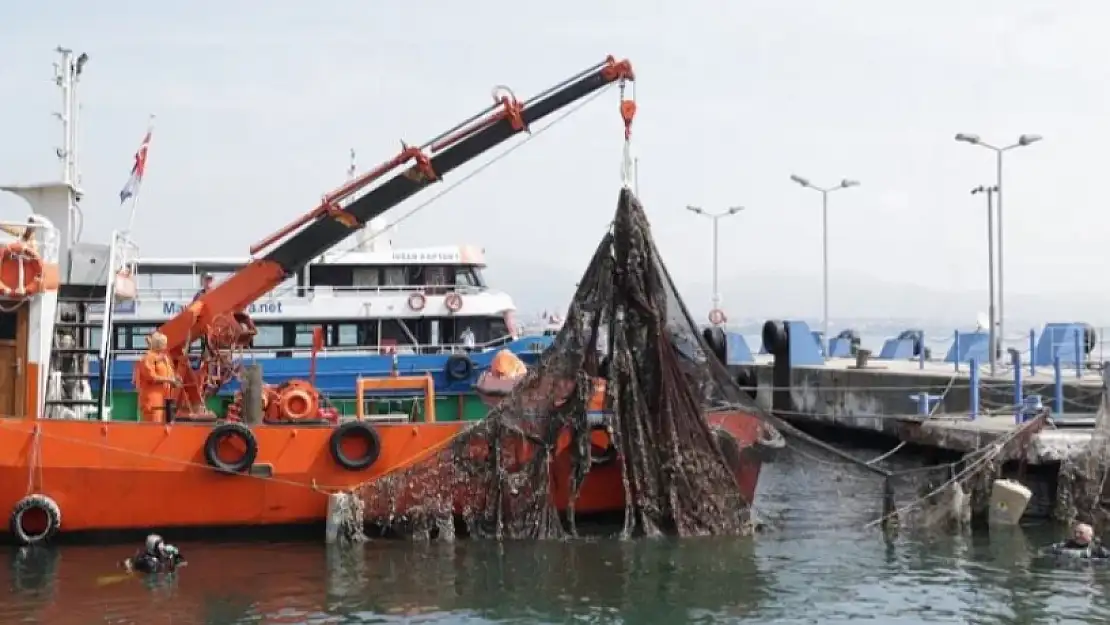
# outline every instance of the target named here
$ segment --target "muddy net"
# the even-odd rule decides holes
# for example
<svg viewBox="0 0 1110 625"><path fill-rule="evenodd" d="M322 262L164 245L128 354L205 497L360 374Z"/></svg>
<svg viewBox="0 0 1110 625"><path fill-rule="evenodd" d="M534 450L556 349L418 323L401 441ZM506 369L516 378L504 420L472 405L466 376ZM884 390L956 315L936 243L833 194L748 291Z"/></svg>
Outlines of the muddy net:
<svg viewBox="0 0 1110 625"><path fill-rule="evenodd" d="M681 300L652 239L647 219L637 197L622 189L614 219L583 274L561 330L534 367L512 380L495 380L488 386L502 385L505 395L494 400L487 418L466 427L443 446L429 450L419 460L360 487L366 525L382 533L451 540L460 529L473 537L545 539L578 534L583 520L602 517L623 536L672 534L681 536L745 534L753 530L752 501L761 464L792 449L793 462L806 462L827 486L849 477L866 483L852 505L872 520L893 505L887 473L806 435L759 409L750 393L740 388L723 365L722 346L712 347L713 334L699 330Z"/></svg>
<svg viewBox="0 0 1110 625"><path fill-rule="evenodd" d="M1052 514L1056 520L1066 523L1080 522L1092 525L1097 533L1105 537L1110 531L1110 488L1108 484L1110 473L1110 399L1108 395L1107 372L1103 371L1102 399L1095 416L1095 423L1088 445L1061 462L1057 483L1055 506Z"/></svg>

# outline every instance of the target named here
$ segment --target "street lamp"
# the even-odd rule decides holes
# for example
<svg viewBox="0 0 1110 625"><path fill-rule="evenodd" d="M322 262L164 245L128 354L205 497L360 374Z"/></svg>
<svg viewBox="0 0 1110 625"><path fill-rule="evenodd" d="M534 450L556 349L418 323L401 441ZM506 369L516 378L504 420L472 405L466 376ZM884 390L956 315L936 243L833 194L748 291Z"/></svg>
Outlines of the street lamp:
<svg viewBox="0 0 1110 625"><path fill-rule="evenodd" d="M687 205L686 209L698 215L706 217L711 220L713 225L712 234L712 289L713 291L712 302L713 311L720 310L720 294L718 288L718 233L719 231L718 224L721 219L738 213L745 208L741 206L731 207L722 212L716 213L708 213L699 207Z"/></svg>
<svg viewBox="0 0 1110 625"><path fill-rule="evenodd" d="M1003 202L1003 154L1008 151L1020 147L1025 147L1042 140L1042 136L1035 134L1021 134L1016 143L1003 147L999 147L982 141L978 135L966 133L959 133L954 136L956 141L962 142L983 147L996 152L996 189L995 194L997 198L998 260L998 336L1004 340L1004 285L1003 276L1004 272ZM992 344L991 353L995 352Z"/></svg>
<svg viewBox="0 0 1110 625"><path fill-rule="evenodd" d="M998 191L998 186L985 186L981 185L971 190L972 195L986 193L987 202L988 247L989 295L988 318L989 331L988 336L989 345L988 349L990 370L991 377L996 376L997 347L996 349L995 286L994 251L994 216L993 197Z"/></svg>
<svg viewBox="0 0 1110 625"><path fill-rule="evenodd" d="M812 189L822 194L823 247L823 345L826 358L831 352L831 341L828 331L828 323L829 319L828 310L829 299L828 278L828 195L832 192L860 185L858 181L845 178L838 185L830 187L819 187L814 185L807 179L793 173L789 179L805 188Z"/></svg>

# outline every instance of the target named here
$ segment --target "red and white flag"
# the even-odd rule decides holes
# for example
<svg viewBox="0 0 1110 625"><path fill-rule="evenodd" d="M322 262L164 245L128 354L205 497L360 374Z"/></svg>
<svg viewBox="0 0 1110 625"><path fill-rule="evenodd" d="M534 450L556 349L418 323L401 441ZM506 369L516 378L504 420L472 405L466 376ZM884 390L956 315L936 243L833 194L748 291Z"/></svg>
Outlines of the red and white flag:
<svg viewBox="0 0 1110 625"><path fill-rule="evenodd" d="M137 193L143 177L145 170L149 146L151 139L152 129L148 129L140 146L134 156L134 161L129 178L119 195L122 204L129 198L133 197Z"/></svg>

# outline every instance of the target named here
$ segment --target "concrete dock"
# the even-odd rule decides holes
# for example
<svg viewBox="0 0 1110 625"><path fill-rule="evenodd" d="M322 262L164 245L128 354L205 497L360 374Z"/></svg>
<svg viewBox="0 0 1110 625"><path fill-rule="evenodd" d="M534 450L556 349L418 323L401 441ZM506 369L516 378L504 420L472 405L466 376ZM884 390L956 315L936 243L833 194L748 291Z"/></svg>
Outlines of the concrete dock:
<svg viewBox="0 0 1110 625"><path fill-rule="evenodd" d="M1012 368L1002 369L993 378L980 366L978 414L971 418L972 380L968 363L956 368L953 363L911 360L874 360L860 369L853 358L834 358L819 366L798 366L791 369L790 396L792 407L779 413L790 420L875 435L963 454L1004 437L1016 428L1014 381ZM1055 425L1035 436L1029 450L1028 463L1054 465L1088 445L1094 416L1102 399L1102 373L1091 371L1077 378L1072 370L1071 377L1061 378L1063 410L1052 417ZM756 355L754 364L730 367L736 372L756 376L756 402L770 410L774 393L772 356ZM1027 367L1022 374L1023 397L1038 395L1046 409L1053 410L1056 381L1051 369L1031 374ZM930 395L928 414L921 414L920 393Z"/></svg>

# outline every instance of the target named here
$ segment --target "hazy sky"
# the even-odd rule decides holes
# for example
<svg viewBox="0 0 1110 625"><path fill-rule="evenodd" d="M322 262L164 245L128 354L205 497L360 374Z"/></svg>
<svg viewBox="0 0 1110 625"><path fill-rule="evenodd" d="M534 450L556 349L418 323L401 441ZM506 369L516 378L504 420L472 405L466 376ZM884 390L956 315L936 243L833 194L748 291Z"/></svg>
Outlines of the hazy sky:
<svg viewBox="0 0 1110 625"><path fill-rule="evenodd" d="M91 56L83 81L82 153L88 237L101 237L127 220L117 200L150 112L158 115L136 231L147 255L232 255L302 211L344 180L349 148L356 148L361 169L393 156L402 138L418 144L487 105L491 86L506 83L526 98L611 54L631 58L640 79L635 137L642 193L671 272L704 300L710 265L710 223L682 209L692 203L716 211L739 203L750 210L721 222L722 291L733 309L749 309L743 285L780 276L813 291L790 294L804 313L820 314L820 196L788 181L792 171L828 186L847 176L863 185L832 196L829 216L835 309L866 296L847 287L880 281L947 291L986 290L985 209L969 189L994 180L992 153L952 140L955 132L972 132L999 144L1025 133L1042 134L1045 141L1008 154L1005 205L1007 280L1010 292L1059 291L1081 299L1085 289L1099 289L1110 217L1103 205L1104 145L1110 143L1109 3L1090 1L975 0L917 3L870 0L695 1L565 1L557 4L239 0L146 3L106 0L9 3L0 12L0 179L26 183L55 177L59 124L50 116L60 97L51 83L52 48L60 44ZM614 89L402 224L396 239L405 245L472 243L485 246L494 272L505 280L543 282L545 267L573 277L583 267L612 213L618 190L622 134ZM20 218L26 211L19 199L0 196L0 218ZM416 200L389 213L395 220Z"/></svg>

